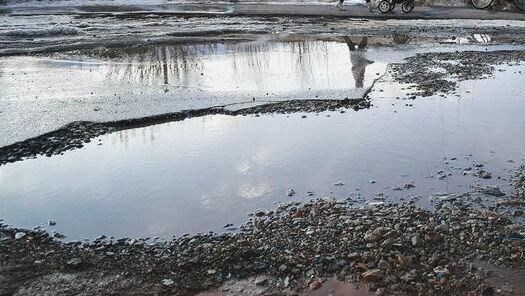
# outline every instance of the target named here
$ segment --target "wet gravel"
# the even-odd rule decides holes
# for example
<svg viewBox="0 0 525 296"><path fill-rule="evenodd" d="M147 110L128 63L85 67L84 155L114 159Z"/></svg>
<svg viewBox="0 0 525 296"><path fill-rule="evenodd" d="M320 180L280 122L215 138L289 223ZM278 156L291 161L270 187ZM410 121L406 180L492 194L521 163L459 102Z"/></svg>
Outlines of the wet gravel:
<svg viewBox="0 0 525 296"><path fill-rule="evenodd" d="M475 80L488 78L497 70L497 66L505 64L517 64L525 61L525 51L501 50L503 51L465 51L434 53L422 53L405 59L404 63L394 64L392 67L393 74L392 75L395 81L415 85L415 92L408 93L409 98L414 99L418 96L428 97L426 96L439 95L444 96L450 94L455 94L459 82L467 80Z"/></svg>
<svg viewBox="0 0 525 296"><path fill-rule="evenodd" d="M93 138L115 130L113 127L98 123L86 122L75 122L65 126L61 129L33 138L6 146L0 148L0 165L21 160L35 157L39 155L51 156L61 154L66 151L81 148Z"/></svg>
<svg viewBox="0 0 525 296"><path fill-rule="evenodd" d="M525 166L521 165L518 169L518 170L514 179L514 196L518 199L525 201Z"/></svg>
<svg viewBox="0 0 525 296"><path fill-rule="evenodd" d="M468 203L451 205L445 202L436 203L434 210L424 210L408 204L385 204L381 202L373 205L353 207L355 200L316 199L302 205L292 201L281 205L274 211L259 213L247 223L238 227L238 232L222 234L213 233L186 235L170 240L153 242L147 239L116 239L101 237L93 241L62 243L56 239L60 234L51 234L41 230L23 230L0 225L0 294L31 295L51 292L56 295L120 293L131 294L171 294L186 295L216 287L228 280L248 278L265 275L270 279L258 283L265 288L265 295L282 295L320 287L324 281L333 278L350 282L359 282L381 295L492 295L497 288L486 282L487 272L476 267L474 260L503 266L520 267L525 266L525 227L498 213L474 210Z"/></svg>
<svg viewBox="0 0 525 296"><path fill-rule="evenodd" d="M310 113L350 109L357 110L370 107L370 101L366 99L351 99L337 100L302 100L264 103L251 107L234 110L230 110L224 107L218 107L184 111L141 118L102 123L86 122L76 122L69 124L58 130L33 138L0 148L0 165L37 157L39 155L51 156L62 154L67 151L81 148L95 137L111 132L170 121L177 121L192 117L205 116L215 114L221 114L233 116L259 114L305 112Z"/></svg>

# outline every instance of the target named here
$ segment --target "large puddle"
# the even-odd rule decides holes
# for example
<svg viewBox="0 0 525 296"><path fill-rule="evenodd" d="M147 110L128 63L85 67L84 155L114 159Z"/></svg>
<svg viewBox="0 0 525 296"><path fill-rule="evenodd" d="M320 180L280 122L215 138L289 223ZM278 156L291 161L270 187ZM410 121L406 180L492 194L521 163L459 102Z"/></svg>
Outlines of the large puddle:
<svg viewBox="0 0 525 296"><path fill-rule="evenodd" d="M97 49L49 55L0 57L0 146L6 145L55 130L73 121L108 121L142 117L171 112L256 101L260 102L308 99L329 99L360 98L379 76L385 73L387 65L422 51L443 50L452 50L459 46L474 44L478 49L497 48L489 35L474 34L447 39L433 40L405 36L345 37L332 37L325 40L309 40L288 38L286 42L276 42L263 37L257 41L230 43L165 45L122 49Z"/></svg>
<svg viewBox="0 0 525 296"><path fill-rule="evenodd" d="M176 235L213 230L222 231L225 224L245 222L247 213L275 207L275 203L307 200L313 197L362 198L364 203L383 199L395 202L410 195L420 195L419 204L427 206L433 193L462 193L473 190L469 185L477 183L498 185L507 192L507 181L496 178L509 176L507 170L525 159L523 148L525 144L525 102L522 95L523 66L501 66L492 79L462 82L458 91L461 97L442 97L420 98L414 101L395 100L404 86L393 83L387 78L374 86L372 108L358 111L310 113L305 114L246 116L206 116L118 132L95 139L83 149L48 158L42 157L0 167L0 217L10 224L25 227L44 225L52 218L58 225L48 228L67 234L69 239L92 238L104 234L119 237L147 237ZM262 77L260 83L279 86L288 84L299 89L327 85L353 87L356 81L350 71L341 69L342 73L336 72L320 79L312 72L312 82L304 83L290 72L291 82L279 83L286 76ZM254 91L259 87L248 78L238 84L227 83L231 61L208 69L217 75L224 73L224 87L234 91L235 84ZM484 169L493 173L491 180L481 180L464 171L475 164L484 164ZM367 70L363 84L369 86L377 67L383 67L378 63ZM409 183L416 184L415 188L399 191L392 188ZM267 60L271 64L285 64L276 57ZM209 89L219 89L221 83L206 85ZM285 195L292 187L297 194L292 197ZM438 171L443 171L447 178L439 178ZM283 49L282 58L290 54ZM198 84L190 78L188 84ZM334 186L341 181L345 186Z"/></svg>

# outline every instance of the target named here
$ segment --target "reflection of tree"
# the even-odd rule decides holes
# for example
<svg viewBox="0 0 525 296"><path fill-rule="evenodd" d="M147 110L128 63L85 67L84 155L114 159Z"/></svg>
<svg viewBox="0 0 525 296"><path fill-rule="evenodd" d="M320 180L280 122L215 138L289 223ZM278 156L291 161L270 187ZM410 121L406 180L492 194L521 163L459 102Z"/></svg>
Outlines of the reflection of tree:
<svg viewBox="0 0 525 296"><path fill-rule="evenodd" d="M345 35L344 39L350 51L350 57L352 65L352 73L355 80L355 84L356 88L362 88L364 84L364 78L367 65L374 63L366 58L365 52L367 48L368 41L368 37L362 37L359 44L354 44L350 37L346 36Z"/></svg>
<svg viewBox="0 0 525 296"><path fill-rule="evenodd" d="M290 42L258 42L220 44L165 45L150 47L115 49L87 53L94 56L114 59L119 62L108 63L108 75L110 79L165 85L166 89L170 87L190 88L199 84L200 79L206 79L205 76L201 77L205 64L205 59L211 56L218 56L226 54L232 57L231 66L234 77L240 77L248 73L255 76L253 81L260 89L264 88L264 83L271 68L283 66L275 62L275 52L285 52L286 61L281 62L291 63L291 67L295 69L294 73L300 73L303 85L310 85L315 76L314 72L323 57L328 57L326 42L312 42L308 41Z"/></svg>
<svg viewBox="0 0 525 296"><path fill-rule="evenodd" d="M281 52L289 54L284 56L290 60L282 61L290 65L293 70L291 72L300 74L301 82L303 86L310 86L314 78L318 76L313 74L319 69L318 64L324 58L328 56L328 49L325 42L297 41L292 42L257 42L243 43L229 46L229 50L233 51L233 70L236 76L246 71L259 74L254 81L261 90L264 86L263 83L267 74L271 67L277 67L284 70L286 65L276 63L275 54Z"/></svg>
<svg viewBox="0 0 525 296"><path fill-rule="evenodd" d="M150 84L162 84L168 86L184 87L189 85L190 77L190 72L195 72L202 69L200 62L195 58L200 55L199 51L208 50L213 45L207 45L202 47L188 46L172 46L162 45L162 46L127 49L120 50L118 58L122 63L111 63L108 76L123 80L133 80L139 82L144 82ZM176 81L178 85L171 85Z"/></svg>

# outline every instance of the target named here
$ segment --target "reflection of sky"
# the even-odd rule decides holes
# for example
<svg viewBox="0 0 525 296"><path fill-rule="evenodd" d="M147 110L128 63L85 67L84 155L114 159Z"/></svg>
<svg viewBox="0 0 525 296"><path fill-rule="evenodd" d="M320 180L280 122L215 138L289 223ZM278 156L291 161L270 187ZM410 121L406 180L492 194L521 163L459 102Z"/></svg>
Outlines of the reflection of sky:
<svg viewBox="0 0 525 296"><path fill-rule="evenodd" d="M424 177L439 170L455 170L442 162L444 157L458 157L459 167L467 167L472 163L463 156L473 154L475 160L487 161L487 169L496 173L509 166L507 159L518 161L525 157L522 148L525 144L525 102L521 99L521 90L515 82L523 79L523 75L510 71L496 73L498 79L462 83L461 98L426 98L408 102L415 108L404 107L405 101L390 100L399 92L399 85L383 83L376 86L385 92L375 94L374 103L378 108L342 114L332 112L330 118L312 114L302 120L301 114L236 117L210 116L114 133L102 137L102 147L95 140L84 149L49 158L40 158L0 167L0 216L9 223L29 227L53 219L59 222L58 229L76 237L97 236L102 233L120 236L137 236L175 234L216 229L227 223L243 221L247 212L260 208L273 208L274 201L289 201L284 192L293 187L300 198L309 190L317 192L317 197L327 196L332 183L341 180L347 185L334 190L337 197L347 197L357 186L365 197L414 180L417 186L411 193L428 196L430 186L435 192L468 190L466 182L453 178L440 182ZM378 181L374 186L368 182L372 179Z"/></svg>
<svg viewBox="0 0 525 296"><path fill-rule="evenodd" d="M0 216L10 223L30 227L51 219L57 220L59 230L78 236L96 236L102 233L120 236L143 236L202 231L219 228L226 223L243 221L247 212L260 208L274 208L273 202L295 200L285 196L286 189L295 188L298 200L308 191L315 191L318 197L328 196L331 188L336 196L345 198L357 187L365 197L383 191L393 195L387 188L413 181L418 186L409 193L428 196L430 186L436 192L469 190L467 185L474 181L454 178L438 181L424 177L442 169L457 172L444 163L444 157L459 157L457 167L463 168L471 165L471 160L486 161L487 170L504 175L503 168L509 167L508 159L518 160L525 158L522 148L525 144L525 102L521 99L521 90L515 82L523 78L522 74L507 71L495 73L499 79L462 83L461 98L427 98L410 101L414 108L405 107L404 102L377 96L396 95L399 86L387 83L376 86L386 91L373 98L377 108L355 112L313 115L302 120L301 114L236 117L210 116L104 135L101 147L94 141L85 149L50 158L45 157L0 167ZM332 188L331 184L340 180L347 184L341 188ZM474 154L473 160L463 158L468 154ZM369 184L373 178L378 184Z"/></svg>
<svg viewBox="0 0 525 296"><path fill-rule="evenodd" d="M276 93L296 91L354 88L355 83L352 75L348 49L343 42L315 42L272 43L258 42L235 44L160 46L148 48L130 49L107 53L112 59L106 58L103 52L91 53L92 57L70 56L54 59L44 59L33 57L26 57L8 60L6 66L11 69L16 69L16 75L7 75L0 80L3 96L20 99L48 98L72 98L93 92L98 95L118 93L135 86L149 86L153 89L137 88L142 92L157 92L163 89L175 91L180 90L218 92L271 92ZM386 66L383 62L370 65L365 81L365 87L371 84L376 72L383 73ZM25 89L19 87L23 82Z"/></svg>

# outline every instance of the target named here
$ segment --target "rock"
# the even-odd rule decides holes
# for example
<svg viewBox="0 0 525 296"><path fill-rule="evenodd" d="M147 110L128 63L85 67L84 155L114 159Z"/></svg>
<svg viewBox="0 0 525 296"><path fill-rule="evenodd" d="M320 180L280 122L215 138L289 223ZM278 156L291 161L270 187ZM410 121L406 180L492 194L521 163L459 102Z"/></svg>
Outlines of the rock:
<svg viewBox="0 0 525 296"><path fill-rule="evenodd" d="M322 285L321 281L315 280L311 282L309 286L311 290L315 290L321 287Z"/></svg>
<svg viewBox="0 0 525 296"><path fill-rule="evenodd" d="M79 267L83 262L81 258L75 257L77 258L73 258L66 262L66 265L73 268Z"/></svg>
<svg viewBox="0 0 525 296"><path fill-rule="evenodd" d="M513 211L512 214L512 215L517 217L522 216L524 216L525 214L524 212L520 210L515 210L517 211Z"/></svg>
<svg viewBox="0 0 525 296"><path fill-rule="evenodd" d="M411 241L412 245L416 247L416 246L420 246L422 242L421 238L420 237L416 235L411 238Z"/></svg>
<svg viewBox="0 0 525 296"><path fill-rule="evenodd" d="M415 273L416 272L410 271L412 272L409 272L400 277L400 279L406 282L410 282L415 280L417 277Z"/></svg>
<svg viewBox="0 0 525 296"><path fill-rule="evenodd" d="M258 286L264 286L268 283L268 279L265 277L260 276L255 279L254 284Z"/></svg>
<svg viewBox="0 0 525 296"><path fill-rule="evenodd" d="M505 201L501 201L497 202L498 205L511 206L525 206L525 201L519 200L503 200Z"/></svg>
<svg viewBox="0 0 525 296"><path fill-rule="evenodd" d="M163 285L166 286L171 286L175 284L175 282L171 279L163 279L162 282Z"/></svg>
<svg viewBox="0 0 525 296"><path fill-rule="evenodd" d="M62 239L66 238L66 236L60 233L57 232L53 234L53 238L54 237L58 239Z"/></svg>
<svg viewBox="0 0 525 296"><path fill-rule="evenodd" d="M364 240L368 242L375 242L379 240L380 238L381 237L377 234L373 232L367 232L364 237Z"/></svg>
<svg viewBox="0 0 525 296"><path fill-rule="evenodd" d="M371 202L369 203L368 204L368 205L373 206L382 206L386 204L385 202Z"/></svg>
<svg viewBox="0 0 525 296"><path fill-rule="evenodd" d="M449 232L449 230L450 228L448 224L444 223L443 223L439 225L434 228L436 231L443 232Z"/></svg>
<svg viewBox="0 0 525 296"><path fill-rule="evenodd" d="M437 267L433 269L434 273L439 274L446 275L450 273L448 269L440 266Z"/></svg>
<svg viewBox="0 0 525 296"><path fill-rule="evenodd" d="M288 275L283 281L283 284L285 288L289 287L290 283L290 279Z"/></svg>
<svg viewBox="0 0 525 296"><path fill-rule="evenodd" d="M361 275L364 281L371 282L373 282L378 281L382 279L383 275L382 271L379 269L373 269L363 273Z"/></svg>
<svg viewBox="0 0 525 296"><path fill-rule="evenodd" d="M49 220L48 223L49 226L55 226L56 224L57 223L53 220Z"/></svg>
<svg viewBox="0 0 525 296"><path fill-rule="evenodd" d="M341 181L339 181L333 184L335 186L344 186L345 184Z"/></svg>
<svg viewBox="0 0 525 296"><path fill-rule="evenodd" d="M285 264L281 264L283 265L280 265L279 270L281 272L283 272L287 270L287 266Z"/></svg>
<svg viewBox="0 0 525 296"><path fill-rule="evenodd" d="M378 264L378 268L382 270L386 270L390 268L392 266L386 261L387 260L381 259Z"/></svg>
<svg viewBox="0 0 525 296"><path fill-rule="evenodd" d="M502 192L498 186L477 186L479 187L475 187L476 191L490 196L499 197L505 196L506 194Z"/></svg>
<svg viewBox="0 0 525 296"><path fill-rule="evenodd" d="M286 194L286 195L290 197L295 195L296 193L294 189L289 189Z"/></svg>
<svg viewBox="0 0 525 296"><path fill-rule="evenodd" d="M405 189L409 189L417 187L413 184L409 183L406 184L404 184L403 188Z"/></svg>
<svg viewBox="0 0 525 296"><path fill-rule="evenodd" d="M488 172L483 170L481 170L479 171L475 173L474 172L474 176L484 179L491 179L492 177L491 173Z"/></svg>
<svg viewBox="0 0 525 296"><path fill-rule="evenodd" d="M15 240L21 239L22 238L26 236L26 233L24 232L16 232L15 235Z"/></svg>

